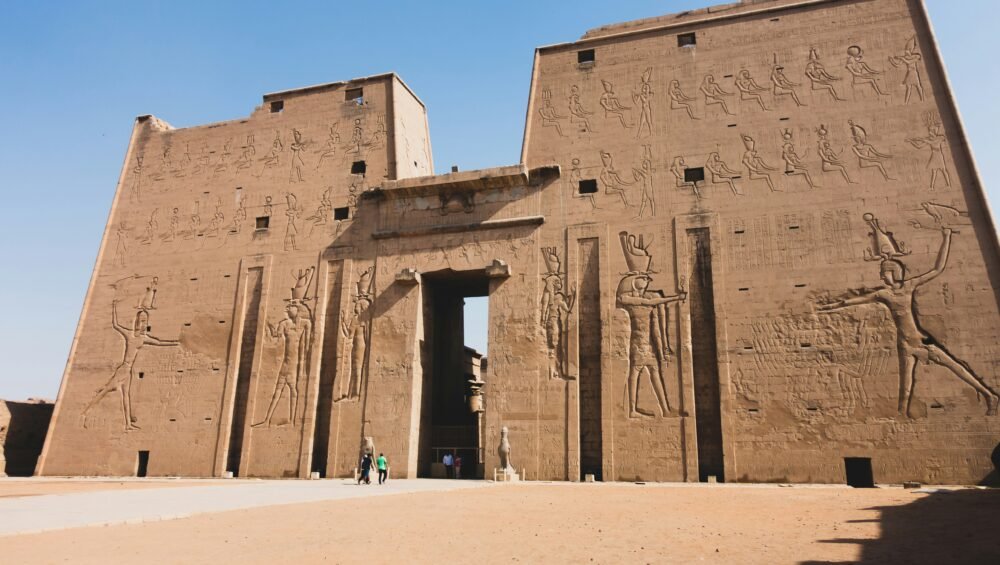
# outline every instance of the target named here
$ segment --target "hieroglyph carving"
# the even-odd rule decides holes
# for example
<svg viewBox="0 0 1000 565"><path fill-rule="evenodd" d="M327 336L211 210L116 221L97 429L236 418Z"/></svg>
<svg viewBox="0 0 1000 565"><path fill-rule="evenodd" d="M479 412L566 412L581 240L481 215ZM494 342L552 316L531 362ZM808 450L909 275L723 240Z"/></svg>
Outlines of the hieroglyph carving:
<svg viewBox="0 0 1000 565"><path fill-rule="evenodd" d="M863 59L863 50L860 46L852 45L847 50L848 57L846 61L845 67L852 76L852 86L863 85L869 85L873 89L875 93L884 97L887 93L882 92L875 77L883 73L870 67Z"/></svg>
<svg viewBox="0 0 1000 565"><path fill-rule="evenodd" d="M600 98L599 102L604 111L604 115L605 119L616 118L624 128L629 128L633 127L626 119L625 113L630 111L632 107L623 106L614 90L614 86L610 81L602 80L603 93Z"/></svg>
<svg viewBox="0 0 1000 565"><path fill-rule="evenodd" d="M738 172L729 168L721 158L719 152L712 152L707 159L705 167L711 174L711 180L713 184L719 184L724 183L728 184L734 195L742 196L743 194L736 185L735 180L741 178Z"/></svg>
<svg viewBox="0 0 1000 565"><path fill-rule="evenodd" d="M243 145L241 147L241 154L235 163L237 175L241 171L247 169L251 169L256 156L255 139L253 134L248 134Z"/></svg>
<svg viewBox="0 0 1000 565"><path fill-rule="evenodd" d="M385 118L385 114L380 112L376 114L376 123L375 128L365 144L368 148L373 149L381 148L384 144L388 133Z"/></svg>
<svg viewBox="0 0 1000 565"><path fill-rule="evenodd" d="M280 166L281 156L284 150L284 145L281 139L280 131L275 131L275 134L270 151L263 157L260 160L262 164L260 171L255 175L260 178L268 169Z"/></svg>
<svg viewBox="0 0 1000 565"><path fill-rule="evenodd" d="M652 166L652 151L650 145L643 145L643 156L639 168L633 167L633 177L639 185L641 190L639 211L635 219L641 219L648 208L651 216L656 216L656 207L653 188L654 184L653 175L654 170Z"/></svg>
<svg viewBox="0 0 1000 565"><path fill-rule="evenodd" d="M840 98L833 85L833 82L841 80L840 78L830 74L825 68L819 59L819 55L815 48L811 48L809 53L807 65L805 71L806 77L810 80L813 90L825 90L832 96L835 101L846 101Z"/></svg>
<svg viewBox="0 0 1000 565"><path fill-rule="evenodd" d="M130 188L130 201L137 202L141 201L141 184L143 168L143 154L136 155L136 163L132 170L132 178Z"/></svg>
<svg viewBox="0 0 1000 565"><path fill-rule="evenodd" d="M876 289L859 289L837 300L819 305L818 311L831 311L867 304L878 304L888 308L896 328L896 337L899 362L899 387L898 412L911 417L910 409L918 365L933 363L948 369L957 377L972 387L981 396L985 397L987 405L987 415L996 415L1000 396L972 371L969 365L952 354L920 325L914 302L916 290L940 275L946 268L954 230L945 226L941 230L942 241L934 267L925 273L907 278L905 266L891 250L884 252L882 248L870 250L872 254L878 253L881 257L880 270L883 287Z"/></svg>
<svg viewBox="0 0 1000 565"><path fill-rule="evenodd" d="M570 113L569 120L571 124L577 124L581 132L592 132L594 131L587 117L594 113L586 110L582 105L580 98L579 87L573 84L571 88L571 93L568 99L568 106Z"/></svg>
<svg viewBox="0 0 1000 565"><path fill-rule="evenodd" d="M933 225L925 225L917 220L911 220L910 225L915 228L920 229L939 230L945 227L953 229L955 233L960 233L954 228L971 226L971 221L968 212L960 210L954 207L932 202L926 201L921 203L921 210L930 216L933 221Z"/></svg>
<svg viewBox="0 0 1000 565"><path fill-rule="evenodd" d="M685 110L688 116L692 119L696 120L700 119L694 115L691 104L695 99L687 96L682 91L678 80L672 80L669 85L668 94L670 98L670 108L674 110L681 109Z"/></svg>
<svg viewBox="0 0 1000 565"><path fill-rule="evenodd" d="M945 187L951 187L950 174L944 156L944 149L947 139L942 130L942 125L939 117L934 112L930 111L924 114L924 123L927 129L927 136L910 138L905 140L917 149L927 148L931 154L925 167L931 171L929 188L934 191L938 177L943 178Z"/></svg>
<svg viewBox="0 0 1000 565"><path fill-rule="evenodd" d="M319 204L314 213L306 218L306 222L310 225L309 234L310 238L318 226L322 230L322 226L326 225L331 217L333 209L333 204L330 195L333 187L329 187L324 190L321 196Z"/></svg>
<svg viewBox="0 0 1000 565"><path fill-rule="evenodd" d="M291 168L289 178L289 182L299 182L304 180L303 175L303 170L305 166L302 156L305 149L308 143L302 140L302 134L296 129L292 129L293 141L289 147L292 152L291 163Z"/></svg>
<svg viewBox="0 0 1000 565"><path fill-rule="evenodd" d="M770 110L767 108L761 95L762 92L767 92L768 89L762 87L753 79L748 70L744 69L738 72L735 84L740 93L740 99L744 101L751 101L756 102L765 112Z"/></svg>
<svg viewBox="0 0 1000 565"><path fill-rule="evenodd" d="M716 105L720 106L724 113L728 115L735 115L728 108L723 97L728 97L733 95L733 93L725 91L716 83L713 75L709 74L704 77L704 79L698 90L703 94L706 110L709 106Z"/></svg>
<svg viewBox="0 0 1000 565"><path fill-rule="evenodd" d="M581 168L581 162L579 158L572 158L571 163L570 172L567 179L569 193L575 198L586 198L591 204L593 209L597 209L598 207L593 193L580 193L579 188L580 184L583 180L583 176Z"/></svg>
<svg viewBox="0 0 1000 565"><path fill-rule="evenodd" d="M868 135L866 130L852 120L848 121L850 128L853 141L852 150L857 157L861 168L877 168L880 172L886 181L895 180L889 176L884 165L885 161L892 158L892 155L879 152L875 147L868 142Z"/></svg>
<svg viewBox="0 0 1000 565"><path fill-rule="evenodd" d="M116 266L125 267L126 263L127 249L129 228L124 220L121 220L116 230L116 243L114 259L114 263Z"/></svg>
<svg viewBox="0 0 1000 565"><path fill-rule="evenodd" d="M230 234L237 234L241 233L243 225L247 218L247 213L244 201L241 199L233 216L233 222L230 228Z"/></svg>
<svg viewBox="0 0 1000 565"><path fill-rule="evenodd" d="M805 105L800 101L795 88L802 84L793 82L784 74L784 67L778 63L777 54L774 53L770 76L770 80L773 86L772 92L776 100L781 96L790 96L796 105L800 107Z"/></svg>
<svg viewBox="0 0 1000 565"><path fill-rule="evenodd" d="M779 191L775 186L768 171L777 171L778 169L767 164L759 155L756 150L756 141L750 136L742 133L741 137L746 150L743 155L741 162L748 170L748 175L751 180L765 180L772 192Z"/></svg>
<svg viewBox="0 0 1000 565"><path fill-rule="evenodd" d="M782 158L785 163L785 174L803 176L810 188L817 188L809 174L808 169L805 165L802 157L798 155L793 143L793 135L791 130L786 128L782 133L783 144L782 147Z"/></svg>
<svg viewBox="0 0 1000 565"><path fill-rule="evenodd" d="M870 240L869 247L865 249L865 261L881 261L885 258L893 259L899 257L909 255L912 251L906 247L905 242L897 241L893 233L886 230L878 219L872 213L865 213L862 218L868 225L870 230L869 234Z"/></svg>
<svg viewBox="0 0 1000 565"><path fill-rule="evenodd" d="M665 377L671 354L669 339L669 319L668 304L686 300L686 292L681 292L677 295L665 295L661 290L648 290L652 277L652 257L649 252L650 244L644 243L644 239L623 231L619 236L628 271L619 283L616 294L616 305L627 312L630 323L629 346L629 365L627 381L627 417L655 416L638 405L639 378L644 374L648 375L662 417L667 415L671 410L665 386Z"/></svg>
<svg viewBox="0 0 1000 565"><path fill-rule="evenodd" d="M286 229L283 244L284 250L289 251L298 250L296 238L299 230L296 222L301 215L301 211L298 205L296 196L292 193L286 193L286 199L287 207L285 212L287 219Z"/></svg>
<svg viewBox="0 0 1000 565"><path fill-rule="evenodd" d="M267 335L271 338L280 341L284 347L271 399L264 419L252 425L253 428L270 427L274 413L286 389L289 396L289 409L287 422L294 426L298 395L298 385L300 377L308 374L308 363L311 346L312 323L312 313L307 303L310 299L306 296L315 268L311 267L305 270L299 270L297 274L293 273L295 284L290 290L291 298L286 299L285 318L275 325L267 323Z"/></svg>
<svg viewBox="0 0 1000 565"><path fill-rule="evenodd" d="M542 119L542 127L554 127L559 137L565 137L560 124L565 117L558 114L552 106L552 92L546 88L542 92L542 106L539 110L539 114Z"/></svg>
<svg viewBox="0 0 1000 565"><path fill-rule="evenodd" d="M341 378L340 387L341 393L334 401L349 400L354 401L359 399L367 375L366 356L371 337L371 329L370 308L373 302L374 266L362 272L356 286L353 313L349 318L346 313L341 313L341 330L347 343L344 376L349 375L349 380Z"/></svg>
<svg viewBox="0 0 1000 565"><path fill-rule="evenodd" d="M134 369L139 352L145 345L160 346L177 346L181 343L177 340L168 340L157 338L148 334L150 327L149 316L152 308L156 282L155 277L149 288L147 288L148 308L145 297L138 307L131 327L126 327L119 322L117 308L120 299L112 300L112 328L121 335L125 343L125 347L122 360L115 369L110 379L97 391L91 400L84 408L81 415L83 426L87 428L87 415L92 408L110 393L118 391L120 397L125 431L138 430L137 419L132 410L132 387L136 377Z"/></svg>
<svg viewBox="0 0 1000 565"><path fill-rule="evenodd" d="M157 219L158 209L153 209L148 219L142 236L139 241L144 245L151 245L157 235L158 223Z"/></svg>
<svg viewBox="0 0 1000 565"><path fill-rule="evenodd" d="M228 170L230 160L232 153L232 138L229 138L224 142L222 150L213 168L213 177Z"/></svg>
<svg viewBox="0 0 1000 565"><path fill-rule="evenodd" d="M846 167L840 158L841 152L836 151L831 144L828 138L829 132L822 123L816 131L818 136L817 148L819 156L822 162L822 171L827 172L839 171L844 179L849 184L856 184L849 176L847 172Z"/></svg>
<svg viewBox="0 0 1000 565"><path fill-rule="evenodd" d="M554 247L542 248L542 254L547 269L543 277L544 287L541 303L541 322L545 332L548 352L548 378L570 379L567 368L568 344L567 340L568 328L568 317L574 305L576 297L576 288L564 292L564 275L558 253Z"/></svg>
<svg viewBox="0 0 1000 565"><path fill-rule="evenodd" d="M364 143L364 132L361 119L357 117L354 121L352 128L352 136L345 148L345 153L356 153L360 155L362 152L362 147Z"/></svg>
<svg viewBox="0 0 1000 565"><path fill-rule="evenodd" d="M630 206L626 193L627 188L634 184L634 182L627 182L621 178L614 166L612 155L610 153L602 151L600 155L602 167L599 178L606 194L615 194L619 196L626 207Z"/></svg>
<svg viewBox="0 0 1000 565"><path fill-rule="evenodd" d="M322 166L324 159L333 158L337 155L337 150L341 143L341 138L339 132L339 120L330 125L329 128L327 140L321 149L320 152L316 167L318 169Z"/></svg>
<svg viewBox="0 0 1000 565"><path fill-rule="evenodd" d="M651 83L651 79L652 67L648 67L641 77L641 85L638 93L634 92L632 93L633 102L639 107L640 115L638 120L636 138L640 138L652 135L652 99L653 93Z"/></svg>
<svg viewBox="0 0 1000 565"><path fill-rule="evenodd" d="M684 189L691 188L697 198L701 198L701 193L697 183L686 180L686 174L687 166L683 157L679 156L674 158L670 168L671 173L674 175L677 189Z"/></svg>
<svg viewBox="0 0 1000 565"><path fill-rule="evenodd" d="M896 56L889 56L889 62L895 67L905 66L905 74L901 84L905 87L905 94L904 103L909 103L913 92L917 93L920 101L924 101L924 95L922 81L918 66L922 58L917 45L917 41L915 35L908 40L904 50L903 54Z"/></svg>

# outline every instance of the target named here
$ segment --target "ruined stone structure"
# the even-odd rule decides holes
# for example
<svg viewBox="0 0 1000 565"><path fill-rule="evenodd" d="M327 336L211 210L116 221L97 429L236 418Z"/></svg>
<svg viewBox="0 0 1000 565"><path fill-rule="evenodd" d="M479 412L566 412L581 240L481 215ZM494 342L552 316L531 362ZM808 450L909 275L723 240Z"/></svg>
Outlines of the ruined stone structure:
<svg viewBox="0 0 1000 565"><path fill-rule="evenodd" d="M51 401L31 398L26 401L0 400L0 477L11 476L30 476L34 473L39 456L42 450L54 408Z"/></svg>
<svg viewBox="0 0 1000 565"><path fill-rule="evenodd" d="M308 477L351 476L363 437L388 456L396 477L428 476L437 446L474 448L488 477L504 452L527 480L597 480L843 482L871 471L876 481L978 482L991 471L990 454L1000 439L997 392L1000 388L1000 258L996 233L922 4L917 0L776 0L741 3L594 29L574 43L539 48L535 57L521 162L514 166L434 176L424 106L396 75L383 75L265 95L261 106L245 119L178 130L149 115L137 119L38 472L42 474ZM460 331L464 297L489 296L489 364L481 380L467 378ZM507 452L498 448L507 428Z"/></svg>

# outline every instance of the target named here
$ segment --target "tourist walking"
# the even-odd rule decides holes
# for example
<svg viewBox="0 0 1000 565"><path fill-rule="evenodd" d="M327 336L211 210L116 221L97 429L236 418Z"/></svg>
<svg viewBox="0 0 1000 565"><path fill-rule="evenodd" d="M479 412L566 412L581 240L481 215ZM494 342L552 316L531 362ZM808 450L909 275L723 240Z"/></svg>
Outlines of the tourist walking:
<svg viewBox="0 0 1000 565"><path fill-rule="evenodd" d="M453 455L449 452L444 455L442 462L444 464L446 472L446 477L450 479L450 478L454 478L454 471L453 466L454 460Z"/></svg>
<svg viewBox="0 0 1000 565"><path fill-rule="evenodd" d="M387 479L387 460L382 452L376 460L376 464L378 472L378 484L382 485Z"/></svg>
<svg viewBox="0 0 1000 565"><path fill-rule="evenodd" d="M461 472L462 458L457 455L454 458L453 464L454 470L454 474L456 479L461 479Z"/></svg>
<svg viewBox="0 0 1000 565"><path fill-rule="evenodd" d="M360 463L361 473L358 480L358 484L360 485L362 481L366 484L370 484L370 472L374 462L373 457L371 453L365 453Z"/></svg>

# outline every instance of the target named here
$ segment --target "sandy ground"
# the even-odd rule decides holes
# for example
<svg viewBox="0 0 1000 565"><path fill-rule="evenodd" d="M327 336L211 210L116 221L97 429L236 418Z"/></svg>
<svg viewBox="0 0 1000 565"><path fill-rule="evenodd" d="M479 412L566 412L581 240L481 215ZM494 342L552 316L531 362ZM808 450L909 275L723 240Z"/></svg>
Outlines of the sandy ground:
<svg viewBox="0 0 1000 565"><path fill-rule="evenodd" d="M521 484L462 491L419 493L270 507L202 515L178 520L131 525L79 528L47 533L0 538L0 555L4 563L313 563L678 563L1000 563L1000 491L975 489L922 493L895 488L855 490L850 488L717 485Z"/></svg>
<svg viewBox="0 0 1000 565"><path fill-rule="evenodd" d="M163 481L153 480L149 481L102 479L69 479L33 478L17 479L5 478L0 481L0 498L7 498L94 491L160 488L167 488L179 486L198 486L210 483L193 480L171 480Z"/></svg>

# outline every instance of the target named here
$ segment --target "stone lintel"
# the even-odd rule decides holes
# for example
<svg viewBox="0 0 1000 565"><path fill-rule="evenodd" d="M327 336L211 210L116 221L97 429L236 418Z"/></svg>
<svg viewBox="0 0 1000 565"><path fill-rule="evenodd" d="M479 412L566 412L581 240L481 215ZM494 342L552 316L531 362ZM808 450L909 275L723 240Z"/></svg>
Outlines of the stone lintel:
<svg viewBox="0 0 1000 565"><path fill-rule="evenodd" d="M385 239L401 237L411 237L427 235L434 235L490 229L509 228L528 225L542 225L545 220L543 215L530 216L506 219L490 220L465 224L425 226L409 229L373 231L371 236L375 239Z"/></svg>

